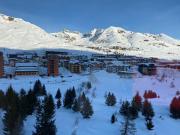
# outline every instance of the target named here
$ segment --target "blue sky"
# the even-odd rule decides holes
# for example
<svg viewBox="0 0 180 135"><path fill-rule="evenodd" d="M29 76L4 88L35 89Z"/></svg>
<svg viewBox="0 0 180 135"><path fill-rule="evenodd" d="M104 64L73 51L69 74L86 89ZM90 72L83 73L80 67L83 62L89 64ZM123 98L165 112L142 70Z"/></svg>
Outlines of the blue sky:
<svg viewBox="0 0 180 135"><path fill-rule="evenodd" d="M138 32L159 33L164 33L176 38L180 39L180 0L0 0L0 12L4 14L22 18L35 24L43 28L49 32L54 32L62 30L66 28L83 32L87 32L94 28L105 28L111 26L117 26L122 27L129 30Z"/></svg>

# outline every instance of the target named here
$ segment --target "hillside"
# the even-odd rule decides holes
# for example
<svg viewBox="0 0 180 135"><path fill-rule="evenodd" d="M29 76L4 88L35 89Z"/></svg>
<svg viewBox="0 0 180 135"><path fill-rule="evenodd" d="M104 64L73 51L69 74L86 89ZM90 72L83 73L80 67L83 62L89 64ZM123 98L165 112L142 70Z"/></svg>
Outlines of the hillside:
<svg viewBox="0 0 180 135"><path fill-rule="evenodd" d="M9 17L0 13L0 48L21 49L26 50L43 48L50 49L61 49L76 50L93 52L106 53L118 53L130 55L134 55L144 57L152 57L168 59L180 59L180 41L172 38L164 34L154 35L155 34L141 33L131 32L119 27L110 27L106 29L95 29L88 33L83 33L66 30L56 33L48 33L39 27L33 24L18 18Z"/></svg>

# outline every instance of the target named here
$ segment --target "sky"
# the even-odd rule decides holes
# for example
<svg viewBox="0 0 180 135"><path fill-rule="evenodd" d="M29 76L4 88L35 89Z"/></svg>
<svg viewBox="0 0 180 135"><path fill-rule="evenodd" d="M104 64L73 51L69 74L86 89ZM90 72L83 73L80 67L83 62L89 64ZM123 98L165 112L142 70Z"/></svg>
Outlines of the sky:
<svg viewBox="0 0 180 135"><path fill-rule="evenodd" d="M67 29L79 31L84 33L90 31L95 28L106 28L110 26L115 26L124 28L131 31L147 33L151 33L155 34L164 33L173 37L180 39L180 0L0 0L0 13L24 19L25 20L37 25L49 32L56 32L64 30L62 29Z"/></svg>

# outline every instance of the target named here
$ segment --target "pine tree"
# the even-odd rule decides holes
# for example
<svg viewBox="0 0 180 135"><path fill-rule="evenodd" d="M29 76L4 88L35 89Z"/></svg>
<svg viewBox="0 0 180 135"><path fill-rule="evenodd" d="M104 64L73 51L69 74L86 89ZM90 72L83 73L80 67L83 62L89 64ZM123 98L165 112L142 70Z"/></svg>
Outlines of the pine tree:
<svg viewBox="0 0 180 135"><path fill-rule="evenodd" d="M80 105L77 99L75 99L73 105L72 106L72 110L75 112L79 112L80 110Z"/></svg>
<svg viewBox="0 0 180 135"><path fill-rule="evenodd" d="M34 92L36 96L40 96L41 94L42 89L42 85L40 80L37 80L34 85L33 92Z"/></svg>
<svg viewBox="0 0 180 135"><path fill-rule="evenodd" d="M28 109L29 111L28 105L28 101L26 93L27 92L23 89L21 89L20 92L20 109L21 117L24 119L28 114Z"/></svg>
<svg viewBox="0 0 180 135"><path fill-rule="evenodd" d="M112 114L111 118L111 122L112 124L116 122L116 118L114 114Z"/></svg>
<svg viewBox="0 0 180 135"><path fill-rule="evenodd" d="M83 103L86 99L85 93L83 91L83 93L79 95L78 100L78 101L80 104L81 107Z"/></svg>
<svg viewBox="0 0 180 135"><path fill-rule="evenodd" d="M58 99L62 98L61 97L61 93L59 88L56 93L56 94L55 98Z"/></svg>
<svg viewBox="0 0 180 135"><path fill-rule="evenodd" d="M136 119L138 116L138 108L137 104L134 99L133 99L131 103L131 106L129 108L129 114L131 119Z"/></svg>
<svg viewBox="0 0 180 135"><path fill-rule="evenodd" d="M41 92L42 97L43 95L47 95L46 88L44 84L43 84Z"/></svg>
<svg viewBox="0 0 180 135"><path fill-rule="evenodd" d="M121 135L135 135L136 129L133 121L130 121L129 117L127 116L124 117L124 122L122 122L121 133Z"/></svg>
<svg viewBox="0 0 180 135"><path fill-rule="evenodd" d="M180 97L178 98L176 97L175 96L171 102L170 107L170 112L172 115L172 117L178 119L176 118L180 118Z"/></svg>
<svg viewBox="0 0 180 135"><path fill-rule="evenodd" d="M146 121L146 125L148 130L152 130L154 126L151 119L150 119Z"/></svg>
<svg viewBox="0 0 180 135"><path fill-rule="evenodd" d="M130 103L128 101L124 101L122 104L119 112L124 116L129 116L129 111Z"/></svg>
<svg viewBox="0 0 180 135"><path fill-rule="evenodd" d="M54 117L55 113L55 107L52 95L47 95L43 101L41 106L38 107L38 115L36 117L36 126L35 124L36 131L32 134L35 135L56 135L56 129ZM42 110L40 109L41 107L42 109Z"/></svg>
<svg viewBox="0 0 180 135"><path fill-rule="evenodd" d="M81 111L81 113L84 119L85 118L86 120L86 118L90 118L93 114L93 109L91 104L88 98L86 98L86 99L83 103Z"/></svg>
<svg viewBox="0 0 180 135"><path fill-rule="evenodd" d="M20 108L20 100L18 94L14 91L12 87L10 86L7 91L6 94L6 104L7 102L6 110L3 120L4 128L3 130L5 135L20 135L22 130L23 124L23 119L21 115Z"/></svg>
<svg viewBox="0 0 180 135"><path fill-rule="evenodd" d="M109 92L106 99L106 104L109 106L114 106L116 103L116 96L115 98L114 94Z"/></svg>
<svg viewBox="0 0 180 135"><path fill-rule="evenodd" d="M71 108L75 98L76 98L76 93L74 87L72 89L68 89L65 94L63 104L64 102L64 107L68 109L70 109Z"/></svg>
<svg viewBox="0 0 180 135"><path fill-rule="evenodd" d="M27 108L26 106L27 110L27 114L30 115L33 113L37 104L37 98L34 92L30 89L28 92L27 97L26 95L27 103Z"/></svg>
<svg viewBox="0 0 180 135"><path fill-rule="evenodd" d="M137 92L133 99L135 101L138 111L140 111L142 107L142 98L139 94L139 92Z"/></svg>
<svg viewBox="0 0 180 135"><path fill-rule="evenodd" d="M42 113L43 110L41 101L38 100L37 103L38 101L36 114L36 119L35 130L37 131L33 132L33 135L43 135L42 130L43 130L42 125L42 118L43 116L42 115L43 111Z"/></svg>
<svg viewBox="0 0 180 135"><path fill-rule="evenodd" d="M91 89L92 85L91 86L91 82L87 82L87 89Z"/></svg>
<svg viewBox="0 0 180 135"><path fill-rule="evenodd" d="M154 112L151 104L146 98L145 100L142 107L142 115L144 115L146 119L152 119L150 118L154 117Z"/></svg>
<svg viewBox="0 0 180 135"><path fill-rule="evenodd" d="M1 89L0 91L0 107L1 109L5 109L5 104L6 106L5 101L6 103L5 96L5 95L3 91Z"/></svg>
<svg viewBox="0 0 180 135"><path fill-rule="evenodd" d="M59 98L57 101L57 108L58 110L61 106L61 100Z"/></svg>
<svg viewBox="0 0 180 135"><path fill-rule="evenodd" d="M18 102L19 100L18 95L14 90L11 85L10 85L7 90L5 97L6 101L6 108L5 106L6 109L13 105L13 104Z"/></svg>

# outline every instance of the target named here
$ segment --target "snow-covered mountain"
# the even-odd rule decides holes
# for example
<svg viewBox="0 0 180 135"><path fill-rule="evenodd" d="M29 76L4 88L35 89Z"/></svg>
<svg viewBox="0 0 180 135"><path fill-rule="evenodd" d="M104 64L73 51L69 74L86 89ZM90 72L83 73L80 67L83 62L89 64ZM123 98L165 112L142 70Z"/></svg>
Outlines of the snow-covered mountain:
<svg viewBox="0 0 180 135"><path fill-rule="evenodd" d="M106 29L95 29L90 32L85 34L75 31L65 30L61 32L55 33L48 33L39 27L35 25L25 21L21 19L15 18L0 14L0 47L4 47L14 49L27 49L48 48L55 49L53 48L66 49L81 50L101 52L117 53L121 53L129 55L133 55L145 57L153 57L169 59L180 59L180 40L177 40L164 34L154 35L155 34L141 33L131 32L119 27L110 27Z"/></svg>

